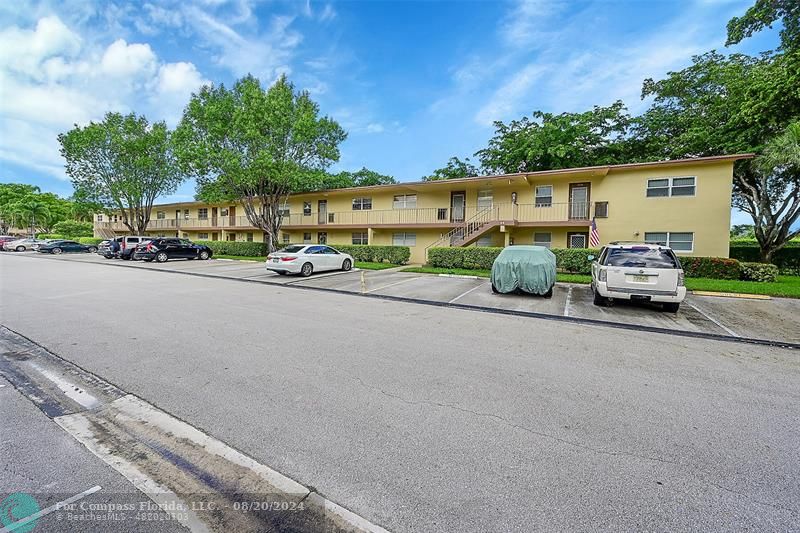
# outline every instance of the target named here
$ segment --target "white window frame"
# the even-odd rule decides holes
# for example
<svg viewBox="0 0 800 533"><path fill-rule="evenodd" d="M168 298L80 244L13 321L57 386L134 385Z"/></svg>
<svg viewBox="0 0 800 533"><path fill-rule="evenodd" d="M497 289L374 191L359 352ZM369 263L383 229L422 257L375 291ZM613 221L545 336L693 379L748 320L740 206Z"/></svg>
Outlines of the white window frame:
<svg viewBox="0 0 800 533"><path fill-rule="evenodd" d="M648 178L646 188L646 198L660 198L675 197L679 198L684 197L692 197L696 196L697 186L697 176L675 176L669 177L666 176L662 177ZM692 194L674 194L674 189L685 189L690 187L692 188ZM675 185L675 180L687 180L689 179L693 180L691 185ZM666 191L667 194L663 195L651 195L648 193L652 190ZM651 182L655 182L657 181L667 181L666 185L651 186Z"/></svg>
<svg viewBox="0 0 800 533"><path fill-rule="evenodd" d="M303 202L303 216L312 216L312 203L310 202Z"/></svg>
<svg viewBox="0 0 800 533"><path fill-rule="evenodd" d="M97 221L99 222L103 222L103 214L97 214Z"/></svg>
<svg viewBox="0 0 800 533"><path fill-rule="evenodd" d="M312 237L312 233L308 232L304 232L303 235L303 244L312 244L312 240L311 242Z"/></svg>
<svg viewBox="0 0 800 533"><path fill-rule="evenodd" d="M282 242L285 244L289 244L291 239L291 237L289 233L283 232L282 235Z"/></svg>
<svg viewBox="0 0 800 533"><path fill-rule="evenodd" d="M185 209L183 213L184 217L184 220L189 220L190 218L190 213L188 209Z"/></svg>
<svg viewBox="0 0 800 533"><path fill-rule="evenodd" d="M416 247L416 233L402 232L398 232L392 234L392 245L397 246L401 246Z"/></svg>
<svg viewBox="0 0 800 533"><path fill-rule="evenodd" d="M367 210L372 210L372 197L358 197L352 199L352 210L356 210L360 211Z"/></svg>
<svg viewBox="0 0 800 533"><path fill-rule="evenodd" d="M403 194L399 195L393 195L393 209L408 209L417 207L417 194Z"/></svg>
<svg viewBox="0 0 800 533"><path fill-rule="evenodd" d="M352 238L351 243L354 245L369 245L368 238L368 232L352 232Z"/></svg>
<svg viewBox="0 0 800 533"><path fill-rule="evenodd" d="M546 247L551 249L552 245L552 232L534 232L533 237L533 245ZM537 236L547 235L548 240L544 241L545 240L537 240Z"/></svg>
<svg viewBox="0 0 800 533"><path fill-rule="evenodd" d="M588 242L589 236L585 233L567 234L567 248L577 248L579 249L584 248L584 249L588 247ZM583 246L579 247L575 247L571 245L572 241L571 239L575 237L583 237Z"/></svg>
<svg viewBox="0 0 800 533"><path fill-rule="evenodd" d="M158 220L162 220L166 218L166 212L164 211L157 211L157 218Z"/></svg>
<svg viewBox="0 0 800 533"><path fill-rule="evenodd" d="M477 205L478 209L487 209L493 207L493 190L489 189L485 189L477 191Z"/></svg>
<svg viewBox="0 0 800 533"><path fill-rule="evenodd" d="M537 185L534 189L534 203L535 207L552 207L553 201L553 195L554 189L553 185ZM544 194L540 195L540 189L544 189L549 187L549 195ZM541 202L540 204L539 198L550 198L549 202Z"/></svg>
<svg viewBox="0 0 800 533"><path fill-rule="evenodd" d="M198 211L198 219L201 220L208 220L208 208L199 208Z"/></svg>
<svg viewBox="0 0 800 533"><path fill-rule="evenodd" d="M207 233L198 233L198 240L208 240L209 238L209 234Z"/></svg>
<svg viewBox="0 0 800 533"><path fill-rule="evenodd" d="M667 232L663 231L649 231L644 233L645 242L664 245L669 247L676 253L694 253L694 232L686 231ZM689 250L682 249L677 249L672 245L677 242L682 243L689 242L691 245ZM691 235L691 241L682 240L676 241L675 240L672 235ZM666 237L666 241L662 240L658 240L652 237L654 234L665 235ZM652 238L647 238L649 234Z"/></svg>
<svg viewBox="0 0 800 533"><path fill-rule="evenodd" d="M289 217L290 215L290 207L288 203L278 208L278 215L282 217Z"/></svg>

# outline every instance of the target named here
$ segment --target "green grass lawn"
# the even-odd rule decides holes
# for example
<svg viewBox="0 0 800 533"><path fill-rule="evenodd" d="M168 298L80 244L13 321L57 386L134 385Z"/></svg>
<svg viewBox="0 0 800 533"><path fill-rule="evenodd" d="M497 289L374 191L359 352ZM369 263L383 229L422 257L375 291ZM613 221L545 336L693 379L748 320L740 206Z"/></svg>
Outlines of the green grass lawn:
<svg viewBox="0 0 800 533"><path fill-rule="evenodd" d="M355 262L355 267L358 268L372 270L382 270L396 267L400 265L387 263L369 262ZM218 259L229 259L242 261L259 262L266 262L266 257L239 256L234 255L219 254L212 257Z"/></svg>
<svg viewBox="0 0 800 533"><path fill-rule="evenodd" d="M779 276L777 282L759 282L732 280L725 280L701 278L686 278L686 285L688 290L768 295L780 297L800 298L800 276ZM422 266L405 268L403 272L411 272L437 274L466 275L490 278L490 270L454 269ZM592 276L581 274L557 273L558 282L589 284Z"/></svg>

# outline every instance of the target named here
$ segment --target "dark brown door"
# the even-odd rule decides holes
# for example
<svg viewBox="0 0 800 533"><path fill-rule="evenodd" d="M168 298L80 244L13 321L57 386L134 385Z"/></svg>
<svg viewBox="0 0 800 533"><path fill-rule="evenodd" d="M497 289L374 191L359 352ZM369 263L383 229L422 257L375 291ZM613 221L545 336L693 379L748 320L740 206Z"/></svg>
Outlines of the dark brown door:
<svg viewBox="0 0 800 533"><path fill-rule="evenodd" d="M229 206L229 225L232 226L236 226L236 216L235 214L236 210L235 206L231 206L230 208Z"/></svg>
<svg viewBox="0 0 800 533"><path fill-rule="evenodd" d="M466 195L465 191L451 192L451 222L463 222L465 218L466 204Z"/></svg>
<svg viewBox="0 0 800 533"><path fill-rule="evenodd" d="M216 207L212 207L212 218L211 223L212 227L216 227L218 222L217 220L218 214L218 210Z"/></svg>
<svg viewBox="0 0 800 533"><path fill-rule="evenodd" d="M570 183L569 188L569 219L588 219L590 195L590 183Z"/></svg>

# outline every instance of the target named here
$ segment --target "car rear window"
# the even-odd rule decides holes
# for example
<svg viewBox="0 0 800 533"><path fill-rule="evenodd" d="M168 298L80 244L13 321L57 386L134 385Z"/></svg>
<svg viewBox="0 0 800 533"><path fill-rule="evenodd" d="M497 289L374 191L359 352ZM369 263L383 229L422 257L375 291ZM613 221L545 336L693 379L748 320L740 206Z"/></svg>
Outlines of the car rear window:
<svg viewBox="0 0 800 533"><path fill-rule="evenodd" d="M626 267L667 268L678 268L678 263L673 253L669 250L657 249L646 247L635 247L633 248L613 248L609 250L605 265L609 266Z"/></svg>
<svg viewBox="0 0 800 533"><path fill-rule="evenodd" d="M305 248L305 246L299 245L290 245L278 251L288 253L295 253L299 252Z"/></svg>

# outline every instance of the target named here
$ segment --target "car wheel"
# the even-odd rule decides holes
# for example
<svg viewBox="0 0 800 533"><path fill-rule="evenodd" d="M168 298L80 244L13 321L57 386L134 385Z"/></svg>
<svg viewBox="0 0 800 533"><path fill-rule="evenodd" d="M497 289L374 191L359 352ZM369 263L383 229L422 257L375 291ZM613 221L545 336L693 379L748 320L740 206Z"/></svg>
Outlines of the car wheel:
<svg viewBox="0 0 800 533"><path fill-rule="evenodd" d="M199 254L199 258L202 260L207 260L209 259L209 255L208 251L202 250Z"/></svg>
<svg viewBox="0 0 800 533"><path fill-rule="evenodd" d="M301 275L304 277L309 277L313 272L313 265L310 263L304 263L301 269Z"/></svg>
<svg viewBox="0 0 800 533"><path fill-rule="evenodd" d="M603 306L603 307L607 306L609 302L608 298L601 296L597 290L594 290L593 303L598 306Z"/></svg>
<svg viewBox="0 0 800 533"><path fill-rule="evenodd" d="M25 247L23 246L18 246L14 249L18 252L22 252L25 251Z"/></svg>
<svg viewBox="0 0 800 533"><path fill-rule="evenodd" d="M499 291L494 284L491 284L491 288L493 293L498 294L499 294Z"/></svg>
<svg viewBox="0 0 800 533"><path fill-rule="evenodd" d="M52 251L53 254L60 254L62 253L62 249L58 248L53 248Z"/></svg>
<svg viewBox="0 0 800 533"><path fill-rule="evenodd" d="M90 246L87 251L89 252L87 253L96 253L98 248Z"/></svg>
<svg viewBox="0 0 800 533"><path fill-rule="evenodd" d="M553 294L553 287L551 287L543 296L546 298L552 298Z"/></svg>
<svg viewBox="0 0 800 533"><path fill-rule="evenodd" d="M155 259L157 262L162 263L167 261L168 260L168 256L166 252L160 252L156 254Z"/></svg>
<svg viewBox="0 0 800 533"><path fill-rule="evenodd" d="M679 311L680 303L674 302L669 302L667 303L663 303L663 310L669 312L673 313L677 313Z"/></svg>
<svg viewBox="0 0 800 533"><path fill-rule="evenodd" d="M352 263L350 259L345 259L342 265L341 269L344 271L350 271L352 268Z"/></svg>

